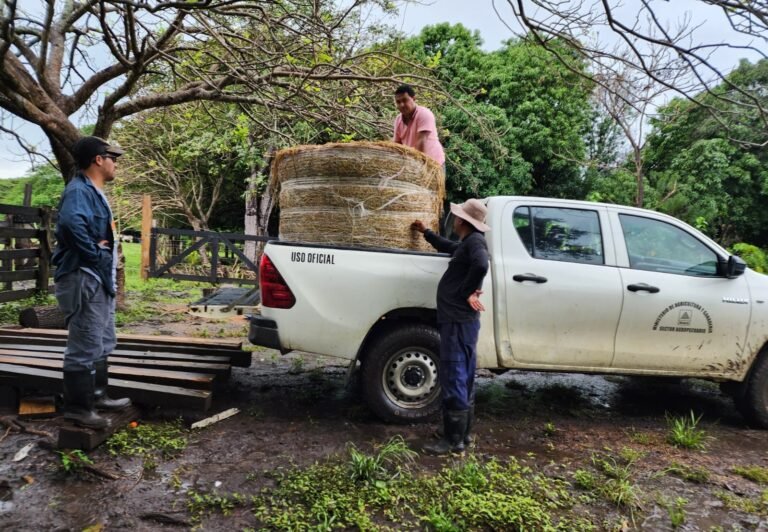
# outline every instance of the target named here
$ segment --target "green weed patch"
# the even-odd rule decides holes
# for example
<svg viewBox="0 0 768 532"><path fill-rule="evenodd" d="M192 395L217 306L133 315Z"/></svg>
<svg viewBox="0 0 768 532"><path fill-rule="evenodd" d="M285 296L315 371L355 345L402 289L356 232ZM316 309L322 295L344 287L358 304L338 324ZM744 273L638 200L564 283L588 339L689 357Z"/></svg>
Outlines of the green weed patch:
<svg viewBox="0 0 768 532"><path fill-rule="evenodd" d="M472 530L593 530L597 528L588 518L570 512L577 503L570 482L544 475L512 458L504 462L493 459L485 461L473 456L447 464L436 473L414 470L412 460L416 455L398 437L377 448L369 455L351 446L346 455L315 464L306 468L293 468L269 474L274 484L249 497L250 503L260 528L282 530L319 530L342 529L377 530L388 529L421 529L447 531ZM198 511L226 511L245 500L242 494L227 495L213 494L208 500L198 493L190 493L191 505Z"/></svg>

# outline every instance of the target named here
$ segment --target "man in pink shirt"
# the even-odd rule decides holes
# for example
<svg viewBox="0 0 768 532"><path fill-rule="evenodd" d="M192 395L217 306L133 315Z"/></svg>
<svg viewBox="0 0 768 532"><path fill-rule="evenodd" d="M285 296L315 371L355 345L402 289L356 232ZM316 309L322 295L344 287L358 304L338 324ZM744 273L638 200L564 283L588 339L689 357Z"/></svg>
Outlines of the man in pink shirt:
<svg viewBox="0 0 768 532"><path fill-rule="evenodd" d="M445 160L444 150L438 138L434 114L428 108L415 104L415 90L410 86L405 84L398 87L395 92L395 103L400 114L395 118L393 142L415 148L433 159L444 168Z"/></svg>

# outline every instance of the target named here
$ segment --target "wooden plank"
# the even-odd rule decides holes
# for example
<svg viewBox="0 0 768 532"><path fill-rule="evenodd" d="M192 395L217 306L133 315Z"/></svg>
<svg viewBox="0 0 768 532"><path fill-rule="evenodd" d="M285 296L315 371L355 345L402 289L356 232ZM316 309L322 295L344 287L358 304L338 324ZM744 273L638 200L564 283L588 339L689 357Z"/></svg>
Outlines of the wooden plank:
<svg viewBox="0 0 768 532"><path fill-rule="evenodd" d="M168 408L188 408L206 411L210 408L212 393L207 390L197 390L173 386L153 384L141 382L110 378L108 382L110 397L128 397L138 404L147 404L158 405Z"/></svg>
<svg viewBox="0 0 768 532"><path fill-rule="evenodd" d="M140 276L142 280L146 281L149 277L150 261L150 237L152 226L152 206L151 195L144 193L142 200L141 246Z"/></svg>
<svg viewBox="0 0 768 532"><path fill-rule="evenodd" d="M78 427L68 422L59 429L58 442L58 448L63 449L78 449L86 451L92 450L105 441L114 433L126 427L133 421L139 419L140 415L139 410L132 406L120 411L100 414L105 417L110 421L110 426L104 430L95 430L82 427Z"/></svg>
<svg viewBox="0 0 768 532"><path fill-rule="evenodd" d="M0 214L4 214L19 215L29 218L41 218L41 209L36 207L26 207L14 205L6 204L0 204Z"/></svg>
<svg viewBox="0 0 768 532"><path fill-rule="evenodd" d="M34 289L24 289L22 290L0 291L0 303L4 303L18 300L23 299L34 296L38 290ZM0 344L3 342L0 340Z"/></svg>
<svg viewBox="0 0 768 532"><path fill-rule="evenodd" d="M227 364L217 364L194 362L183 360L160 360L149 358L116 357L110 356L108 360L110 367L115 366L133 366L160 369L183 371L188 371L211 374L224 379L228 378L231 372L231 366ZM0 357L28 358L34 361L38 359L63 361L63 352L47 352L25 351L10 349L0 349ZM16 364L19 362L5 361Z"/></svg>
<svg viewBox="0 0 768 532"><path fill-rule="evenodd" d="M198 390L166 385L153 384L127 380L110 378L108 382L110 395L114 397L128 397L136 403L141 404L158 405L169 408L187 408L206 411L211 405L211 392L206 390ZM59 393L62 387L62 372L16 365L0 363L0 373L12 378L8 379L6 383L15 386L24 386Z"/></svg>
<svg viewBox="0 0 768 532"><path fill-rule="evenodd" d="M233 416L239 413L241 411L237 408L230 408L215 415L200 421L193 423L190 428L194 429L198 429L206 427Z"/></svg>
<svg viewBox="0 0 768 532"><path fill-rule="evenodd" d="M204 347L180 346L169 344L153 346L149 344L135 344L119 342L117 348L113 353L118 354L118 351L125 350L137 352L151 352L154 357L154 352L173 353L202 357L207 357L206 361L212 361L209 357L225 357L231 365L239 367L250 367L252 360L252 353L247 351L227 349L216 349ZM26 329L0 329L0 346L4 346L5 338L23 339L29 344L52 346L65 346L67 337L59 335L55 337L42 337L26 336L13 331L21 331ZM61 331L65 336L68 331Z"/></svg>
<svg viewBox="0 0 768 532"><path fill-rule="evenodd" d="M32 418L49 417L56 414L56 406L55 399L52 397L36 398L23 398L20 402L18 412L19 417L24 418Z"/></svg>
<svg viewBox="0 0 768 532"><path fill-rule="evenodd" d="M8 282L28 280L37 279L37 271L33 269L28 270L8 271L0 271L0 281L4 282Z"/></svg>
<svg viewBox="0 0 768 532"><path fill-rule="evenodd" d="M30 249L10 249L0 250L0 260L11 259L21 259L36 258L40 256L40 248L32 248Z"/></svg>
<svg viewBox="0 0 768 532"><path fill-rule="evenodd" d="M110 365L108 369L109 375L130 380L142 380L149 382L189 386L195 388L211 388L215 375L211 374L144 368L128 366L114 366ZM9 364L40 368L61 369L63 365L63 359L53 360L41 358L0 355L0 364Z"/></svg>
<svg viewBox="0 0 768 532"><path fill-rule="evenodd" d="M202 346L210 347L221 349L241 350L242 340L213 339L189 337L179 337L125 334L117 334L118 342L164 345L167 344L197 347ZM43 337L66 337L67 331L51 329L21 328L0 328L0 335Z"/></svg>
<svg viewBox="0 0 768 532"><path fill-rule="evenodd" d="M38 229L31 228L22 228L0 227L0 238L39 238L40 232Z"/></svg>
<svg viewBox="0 0 768 532"><path fill-rule="evenodd" d="M206 363L214 365L221 364L229 364L230 356L215 356L189 355L181 353L158 352L145 350L114 349L110 356L110 361L112 356L117 356L152 360L157 359L183 361L188 361L198 363ZM61 341L53 345L30 344L30 340L21 338L0 338L0 348L9 349L21 352L36 352L59 353L62 357L64 349L64 345Z"/></svg>
<svg viewBox="0 0 768 532"><path fill-rule="evenodd" d="M231 366L228 364L214 364L184 361L159 360L153 359L145 359L125 357L109 357L109 362L110 368L113 366L133 366L160 369L174 369L182 371L185 370L211 374L224 379L228 378L231 372Z"/></svg>

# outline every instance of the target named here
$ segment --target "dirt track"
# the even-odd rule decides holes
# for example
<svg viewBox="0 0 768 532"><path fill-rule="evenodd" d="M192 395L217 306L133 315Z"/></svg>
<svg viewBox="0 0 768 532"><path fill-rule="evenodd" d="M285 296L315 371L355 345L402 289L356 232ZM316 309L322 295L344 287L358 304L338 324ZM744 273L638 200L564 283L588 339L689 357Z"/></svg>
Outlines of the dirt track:
<svg viewBox="0 0 768 532"><path fill-rule="evenodd" d="M235 406L241 409L241 414L190 435L188 447L177 457L159 461L155 470L147 470L139 457L111 457L103 447L89 455L98 467L118 474L119 480L62 474L57 455L38 444L24 461L11 462L13 455L28 442L40 442L37 436L10 434L0 444L0 530L78 530L101 525L103 529L174 530L196 527L207 530L257 529L260 524L247 506L233 508L228 516L216 511L195 514L188 509L189 493L253 493L270 484L268 472L291 465L302 467L336 456L344 456L351 443L364 451L399 434L417 451L431 436L434 425L395 426L381 423L368 412L356 390L344 387L346 368L331 360L293 354L283 357L272 351L257 351L251 369L235 368L229 387L217 399L211 413ZM733 472L734 466L768 466L768 433L747 429L731 404L712 384L696 381L677 383L628 378L507 372L499 377L482 370L479 375L477 442L472 452L480 459L516 457L537 472L571 481L577 469L597 472L594 456L634 455L630 478L640 499L633 512L598 498L572 510L590 515L597 528L671 530L668 502L680 496L686 500L683 530L750 529L768 528L764 487ZM667 416L686 415L692 410L703 417L701 424L709 437L705 451L677 449L666 442ZM423 475L435 471L451 460L420 455L414 467ZM708 479L700 483L684 479L673 471L673 463L708 472ZM181 412L147 412L144 423L177 417ZM242 323L226 325L235 331Z"/></svg>

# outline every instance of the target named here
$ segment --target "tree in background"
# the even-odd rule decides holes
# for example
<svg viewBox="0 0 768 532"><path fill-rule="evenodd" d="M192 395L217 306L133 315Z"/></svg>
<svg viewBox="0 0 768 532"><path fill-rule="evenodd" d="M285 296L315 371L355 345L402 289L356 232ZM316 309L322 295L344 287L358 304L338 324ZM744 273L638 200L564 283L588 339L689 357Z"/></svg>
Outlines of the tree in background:
<svg viewBox="0 0 768 532"><path fill-rule="evenodd" d="M719 37L697 33L698 24L689 16L670 21L665 10L667 3L645 0L624 5L620 2L576 0L505 0L513 16L535 42L551 52L551 57L567 66L572 59L562 53L562 45L566 46L590 67L580 73L607 90L612 90L613 86L601 80L603 70L632 71L632 77L646 78L648 83L657 84L677 93L682 99L700 106L713 122L733 140L751 142L733 119L737 114L755 120L752 129L760 132L761 144L768 139L768 110L764 99L759 98L750 87L716 66L712 53L719 49L748 52L766 59L765 47L768 30L768 6L767 2L720 0L697 0L695 9L698 15L744 36L746 44L727 42ZM678 61L677 76L670 76L664 64L652 60L661 54L666 54ZM614 96L622 98L620 89Z"/></svg>
<svg viewBox="0 0 768 532"><path fill-rule="evenodd" d="M570 69L578 70L584 67L575 57L568 68L550 59L548 52L523 40L508 41L501 49L491 52L482 51L480 35L460 25L440 24L424 28L419 35L399 43L398 52L432 68L451 98L434 98L435 107L448 160L448 199L461 199L468 195L521 194L526 193L550 196L584 197L588 191L581 168L585 147L583 135L590 118L589 95L591 85ZM416 96L423 100L429 94Z"/></svg>
<svg viewBox="0 0 768 532"><path fill-rule="evenodd" d="M764 107L768 102L768 59L753 64L744 60L728 77L728 81L699 96L703 106L679 99L674 100L661 109L660 116L651 121L655 129L649 137L645 155L649 182L655 192L649 206L678 217L703 229L727 245L741 240L765 247L768 243L768 211L764 208L768 201L768 150L763 142L762 121L760 107L753 107L751 115L741 109L745 102L759 101ZM718 116L730 116L730 127L724 130L708 108L716 108ZM732 85L744 87L748 94L733 90Z"/></svg>
<svg viewBox="0 0 768 532"><path fill-rule="evenodd" d="M20 120L39 126L47 137L61 174L67 179L74 173L74 163L68 148L81 136L71 117L90 111L94 112L94 135L108 137L117 121L144 111L199 101L215 101L256 105L263 109L294 113L297 119L322 117L332 119L343 115L343 102L321 97L321 87L327 82L348 82L352 86L377 82L396 83L387 73L392 57L378 57L375 77L368 69L376 58L376 52L363 50L367 45L365 17L367 8L391 10L394 4L386 0L352 0L340 3L330 0L208 0L133 2L118 0L29 1L7 0L0 2L0 109L3 113L1 131L16 138L32 157L45 155L29 143L9 121ZM358 26L359 32L339 34L351 24ZM268 117L257 117L269 126ZM150 83L161 78L161 84Z"/></svg>

